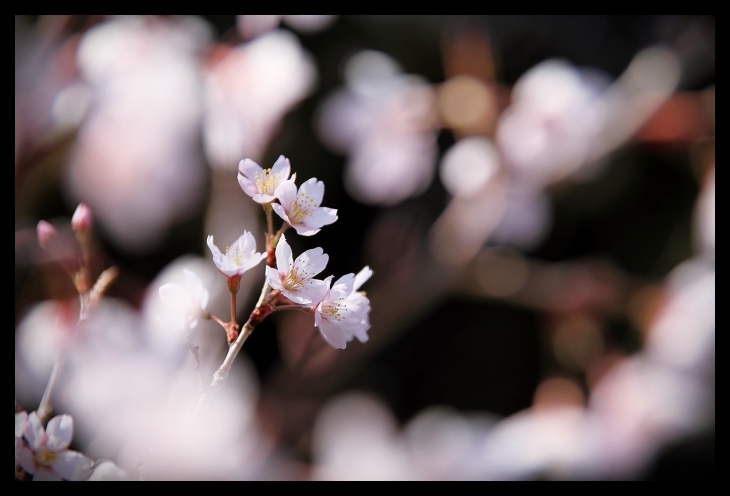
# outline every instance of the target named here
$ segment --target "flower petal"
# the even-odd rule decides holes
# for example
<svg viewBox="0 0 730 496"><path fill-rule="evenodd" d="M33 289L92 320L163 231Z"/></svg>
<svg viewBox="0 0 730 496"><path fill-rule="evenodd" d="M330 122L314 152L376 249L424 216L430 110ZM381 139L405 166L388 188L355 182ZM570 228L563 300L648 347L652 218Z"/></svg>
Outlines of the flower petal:
<svg viewBox="0 0 730 496"><path fill-rule="evenodd" d="M266 266L265 271L266 269L266 275L269 285L274 289L282 290L284 288L281 281L280 274L277 270L271 267Z"/></svg>
<svg viewBox="0 0 730 496"><path fill-rule="evenodd" d="M285 210L281 205L277 203L273 203L272 206L273 209L277 214L283 220L289 224L292 225L292 223L289 218ZM296 230L296 226L294 226L295 228Z"/></svg>
<svg viewBox="0 0 730 496"><path fill-rule="evenodd" d="M313 201L314 205L318 206L322 203L324 191L324 183L321 181L319 181L315 178L311 178L302 184L299 190L299 194L302 195L303 194L307 196Z"/></svg>
<svg viewBox="0 0 730 496"><path fill-rule="evenodd" d="M271 170L271 175L281 175L281 180L283 181L289 178L291 168L289 159L285 158L284 155L280 155Z"/></svg>
<svg viewBox="0 0 730 496"><path fill-rule="evenodd" d="M297 189L294 181L295 181L296 174L292 178L281 183L275 190L274 194L279 200L281 204L287 213L297 195Z"/></svg>
<svg viewBox="0 0 730 496"><path fill-rule="evenodd" d="M305 225L317 228L334 223L338 218L337 213L337 209L333 209L325 207L318 207L312 211L308 217L304 221Z"/></svg>
<svg viewBox="0 0 730 496"><path fill-rule="evenodd" d="M186 268L183 270L187 289L195 299L201 308L201 309L205 310L208 302L209 294L202 281L196 273Z"/></svg>
<svg viewBox="0 0 730 496"><path fill-rule="evenodd" d="M290 224L300 236L311 236L317 233L322 229L319 228L313 228L303 224Z"/></svg>
<svg viewBox="0 0 730 496"><path fill-rule="evenodd" d="M39 466L34 474L33 481L60 481L63 479L57 474L48 468L41 466Z"/></svg>
<svg viewBox="0 0 730 496"><path fill-rule="evenodd" d="M287 242L284 234L282 234L279 240L275 251L277 267L279 273L285 276L289 274L293 260L291 248Z"/></svg>
<svg viewBox="0 0 730 496"><path fill-rule="evenodd" d="M48 422L46 431L47 437L46 447L50 450L56 452L62 451L68 448L73 437L73 418L69 415L65 414L63 415L55 416Z"/></svg>
<svg viewBox="0 0 730 496"><path fill-rule="evenodd" d="M188 310L188 304L189 294L186 289L179 285L174 283L169 283L162 285L159 289L160 299L168 306L178 308L182 310Z"/></svg>
<svg viewBox="0 0 730 496"><path fill-rule="evenodd" d="M38 451L45 445L45 431L36 412L34 410L28 417L28 421L25 425L23 433L30 446L31 450Z"/></svg>
<svg viewBox="0 0 730 496"><path fill-rule="evenodd" d="M346 346L346 341L344 333L339 327L325 319L321 319L318 327L321 335L328 344L338 349L344 349Z"/></svg>
<svg viewBox="0 0 730 496"><path fill-rule="evenodd" d="M373 271L368 266L364 266L358 273L355 277L355 282L353 288L354 291L356 291L373 275Z"/></svg>
<svg viewBox="0 0 730 496"><path fill-rule="evenodd" d="M238 173L237 178L240 186L245 193L252 198L258 194L258 190L255 183L243 175Z"/></svg>
<svg viewBox="0 0 730 496"><path fill-rule="evenodd" d="M310 278L320 273L326 266L330 257L322 251L324 250L320 247L318 247L306 251L299 256L294 263L295 270L301 275L306 278Z"/></svg>
<svg viewBox="0 0 730 496"><path fill-rule="evenodd" d="M79 452L69 450L58 454L56 462L52 464L51 469L58 475L67 480L74 481L87 479L91 475L93 463L91 459Z"/></svg>
<svg viewBox="0 0 730 496"><path fill-rule="evenodd" d="M332 285L331 292L337 292L341 294L337 296L333 296L332 300L340 297L347 297L352 293L355 280L355 276L352 272L341 277Z"/></svg>
<svg viewBox="0 0 730 496"><path fill-rule="evenodd" d="M262 173L263 169L257 163L250 159L246 158L239 162L238 170L239 174L240 174L254 183L254 189L255 187L255 183L256 175Z"/></svg>
<svg viewBox="0 0 730 496"><path fill-rule="evenodd" d="M22 439L16 439L15 450L15 459L19 466L24 470L30 474L34 474L36 470L36 465L33 452L28 447L24 446Z"/></svg>
<svg viewBox="0 0 730 496"><path fill-rule="evenodd" d="M109 460L105 460L96 463L93 469L91 476L89 477L89 481L127 481L131 480L131 476L125 471Z"/></svg>
<svg viewBox="0 0 730 496"><path fill-rule="evenodd" d="M307 305L315 305L320 303L326 296L329 290L328 286L324 281L315 279L308 279L304 284L304 285L295 291L290 291L282 290L282 294L291 300L297 303Z"/></svg>
<svg viewBox="0 0 730 496"><path fill-rule="evenodd" d="M24 427L28 419L28 415L26 411L22 411L15 414L15 437L18 438L22 437Z"/></svg>

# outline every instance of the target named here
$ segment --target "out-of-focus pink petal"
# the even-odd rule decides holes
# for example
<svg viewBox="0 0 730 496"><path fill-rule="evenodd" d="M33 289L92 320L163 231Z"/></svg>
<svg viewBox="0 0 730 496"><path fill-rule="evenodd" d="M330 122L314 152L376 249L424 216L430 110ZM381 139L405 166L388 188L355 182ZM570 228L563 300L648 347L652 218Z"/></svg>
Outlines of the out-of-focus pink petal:
<svg viewBox="0 0 730 496"><path fill-rule="evenodd" d="M83 480L87 479L91 475L93 463L91 459L79 452L69 450L58 454L58 458L51 467L53 471L64 479L72 481Z"/></svg>
<svg viewBox="0 0 730 496"><path fill-rule="evenodd" d="M46 445L49 450L57 452L67 449L70 444L73 437L73 418L69 415L60 415L52 418L48 423L46 431L47 437Z"/></svg>
<svg viewBox="0 0 730 496"><path fill-rule="evenodd" d="M15 451L15 459L19 466L24 470L30 474L34 474L36 470L36 466L33 453L30 449L24 446L22 440L16 438Z"/></svg>
<svg viewBox="0 0 730 496"><path fill-rule="evenodd" d="M51 470L45 467L41 466L37 468L35 475L34 473L33 481L61 481L62 477L55 473Z"/></svg>
<svg viewBox="0 0 730 496"><path fill-rule="evenodd" d="M15 437L18 438L22 437L23 433L23 428L27 422L28 416L27 412L23 411L15 414Z"/></svg>
<svg viewBox="0 0 730 496"><path fill-rule="evenodd" d="M45 444L45 431L36 412L34 411L29 415L28 420L24 428L23 434L33 450L36 451L40 450Z"/></svg>

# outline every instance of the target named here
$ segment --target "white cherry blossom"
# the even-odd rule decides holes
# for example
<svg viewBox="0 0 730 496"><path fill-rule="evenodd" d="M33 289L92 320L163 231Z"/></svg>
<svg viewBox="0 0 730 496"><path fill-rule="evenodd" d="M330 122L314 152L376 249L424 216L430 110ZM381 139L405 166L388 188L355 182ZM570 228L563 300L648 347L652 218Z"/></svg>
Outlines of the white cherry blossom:
<svg viewBox="0 0 730 496"><path fill-rule="evenodd" d="M162 285L159 289L160 297L168 311L164 313L170 320L174 320L174 326L180 329L192 329L197 325L199 316L205 311L209 298L208 290L204 286L200 278L192 271L188 269L183 269L185 280L185 285L170 283Z"/></svg>
<svg viewBox="0 0 730 496"><path fill-rule="evenodd" d="M367 331L370 327L369 318L370 302L363 292L357 291L372 275L372 271L367 265L356 275L351 273L343 276L334 283L323 300L317 306L315 313L315 326L319 328L321 334L327 343L336 348L344 349L347 343L355 337L361 342L365 343L368 339ZM325 281L329 287L332 276Z"/></svg>
<svg viewBox="0 0 730 496"><path fill-rule="evenodd" d="M34 481L47 480L85 480L90 476L93 461L78 451L67 450L73 437L73 418L69 415L61 415L53 418L48 422L47 429L44 429L36 412L32 412L25 420L25 411L16 415L16 426L15 457L18 464L27 472L32 475ZM27 441L27 446L17 432L19 425L22 425L22 436Z"/></svg>
<svg viewBox="0 0 730 496"><path fill-rule="evenodd" d="M230 278L236 277L240 278L243 273L255 266L259 263L266 257L266 253L260 253L256 252L256 240L249 231L245 231L240 237L222 253L214 243L214 239L212 235L208 235L207 243L212 253L214 262L218 270L225 275Z"/></svg>
<svg viewBox="0 0 730 496"><path fill-rule="evenodd" d="M294 260L291 249L283 233L276 247L276 257L277 269L266 266L266 274L268 281L272 288L278 290L286 297L296 303L301 304L314 305L320 302L327 292L328 287L327 282L312 278L325 268L329 258L320 247L308 250Z"/></svg>
<svg viewBox="0 0 730 496"><path fill-rule="evenodd" d="M254 201L262 204L269 203L276 199L275 194L276 188L289 178L291 167L288 159L281 154L271 169L263 169L257 163L250 159L246 158L239 162L238 179L240 186L247 195L251 196Z"/></svg>
<svg viewBox="0 0 730 496"><path fill-rule="evenodd" d="M302 184L298 192L293 178L284 182L276 189L275 194L281 204L272 204L273 209L279 216L296 230L299 235L310 236L316 234L322 226L334 223L337 219L337 210L325 207L320 207L324 192L324 185L322 181L312 178Z"/></svg>

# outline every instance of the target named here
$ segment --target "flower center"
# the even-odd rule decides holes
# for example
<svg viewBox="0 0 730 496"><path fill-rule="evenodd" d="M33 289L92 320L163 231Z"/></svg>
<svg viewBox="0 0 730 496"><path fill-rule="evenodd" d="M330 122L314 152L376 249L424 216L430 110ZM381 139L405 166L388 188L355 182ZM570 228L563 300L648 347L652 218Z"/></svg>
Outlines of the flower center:
<svg viewBox="0 0 730 496"><path fill-rule="evenodd" d="M269 195L273 195L275 189L279 182L281 174L271 174L271 169L263 169L263 171L255 174L255 180L257 188L260 193Z"/></svg>
<svg viewBox="0 0 730 496"><path fill-rule="evenodd" d="M243 254L239 249L230 250L230 247L226 247L226 257L234 261L234 263L238 266L242 266Z"/></svg>
<svg viewBox="0 0 730 496"><path fill-rule="evenodd" d="M35 459L37 463L41 465L48 466L52 465L58 458L58 454L54 452L50 451L46 449L41 449L40 451L35 453Z"/></svg>
<svg viewBox="0 0 730 496"><path fill-rule="evenodd" d="M309 216L314 209L318 206L312 197L304 193L300 192L293 201L290 208L289 215L290 220L295 223L300 222L305 218Z"/></svg>
<svg viewBox="0 0 730 496"><path fill-rule="evenodd" d="M292 268L283 283L283 285L287 290L292 291L296 290L304 286L303 276L297 272L295 268Z"/></svg>
<svg viewBox="0 0 730 496"><path fill-rule="evenodd" d="M325 302L322 306L322 312L326 318L331 320L342 321L346 319L342 313L347 312L347 307L344 303L340 303L338 299L337 301L329 301Z"/></svg>

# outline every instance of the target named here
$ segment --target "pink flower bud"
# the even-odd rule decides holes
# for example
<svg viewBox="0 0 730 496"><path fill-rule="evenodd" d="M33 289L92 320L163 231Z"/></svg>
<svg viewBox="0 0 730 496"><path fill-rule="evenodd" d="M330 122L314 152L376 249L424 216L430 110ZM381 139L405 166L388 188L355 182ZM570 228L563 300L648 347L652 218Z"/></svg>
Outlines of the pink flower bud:
<svg viewBox="0 0 730 496"><path fill-rule="evenodd" d="M37 223L37 233L39 245L45 250L48 249L51 242L55 237L57 233L55 227L46 221L42 220Z"/></svg>
<svg viewBox="0 0 730 496"><path fill-rule="evenodd" d="M80 203L73 215L71 222L72 229L78 234L83 235L89 234L91 232L93 215L90 208L85 203Z"/></svg>

